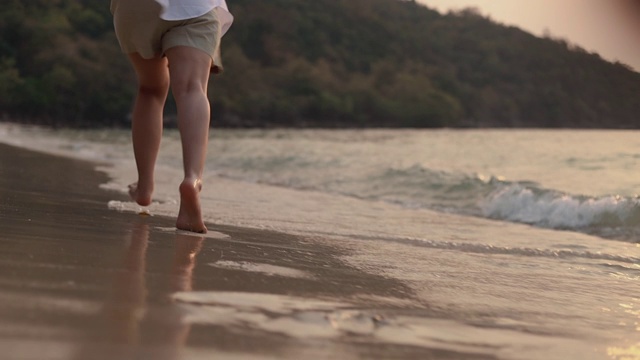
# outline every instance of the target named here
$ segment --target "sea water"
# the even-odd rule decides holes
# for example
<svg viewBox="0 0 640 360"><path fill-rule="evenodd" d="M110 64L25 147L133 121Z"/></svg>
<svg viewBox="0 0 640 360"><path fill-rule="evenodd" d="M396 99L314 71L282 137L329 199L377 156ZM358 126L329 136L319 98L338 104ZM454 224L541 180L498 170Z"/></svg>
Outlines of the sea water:
<svg viewBox="0 0 640 360"><path fill-rule="evenodd" d="M494 349L486 353L509 359L640 359L640 202L636 195L640 190L640 131L570 130L215 130L211 132L202 197L203 210L206 222L283 231L323 241L343 241L351 247L343 259L355 266L408 283L441 320L407 319L383 337L387 342L459 350ZM111 181L101 187L123 193L136 178L128 130L50 130L3 124L0 128L0 142L98 162L98 170L110 174ZM176 217L179 196L176 190L182 175L180 136L175 130L166 130L156 171L154 203L147 209L115 198L107 206L115 211L145 212Z"/></svg>

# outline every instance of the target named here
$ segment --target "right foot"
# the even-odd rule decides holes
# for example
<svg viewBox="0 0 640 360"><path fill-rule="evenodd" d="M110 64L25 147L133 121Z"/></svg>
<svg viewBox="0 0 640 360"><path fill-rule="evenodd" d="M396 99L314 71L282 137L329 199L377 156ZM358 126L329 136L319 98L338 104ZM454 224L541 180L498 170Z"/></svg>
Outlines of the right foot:
<svg viewBox="0 0 640 360"><path fill-rule="evenodd" d="M149 206L152 201L151 197L153 189L144 189L136 182L128 186L129 192L131 199L141 206Z"/></svg>
<svg viewBox="0 0 640 360"><path fill-rule="evenodd" d="M199 196L202 187L201 182L198 178L196 181L184 180L179 187L180 195L180 208L176 224L177 229L200 233L206 233L207 229L202 218Z"/></svg>

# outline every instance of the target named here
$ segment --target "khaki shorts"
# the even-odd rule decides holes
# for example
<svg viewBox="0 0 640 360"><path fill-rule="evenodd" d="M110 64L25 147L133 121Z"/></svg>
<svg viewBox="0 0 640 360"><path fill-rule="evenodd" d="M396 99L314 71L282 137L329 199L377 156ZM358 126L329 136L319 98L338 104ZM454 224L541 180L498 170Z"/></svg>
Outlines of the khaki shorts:
<svg viewBox="0 0 640 360"><path fill-rule="evenodd" d="M222 71L222 64L220 55L221 26L215 9L201 16L191 19L175 21L167 21L160 18L161 7L155 0L111 0L111 11L114 16L114 25L117 38L123 53L137 53L145 59L149 59L164 55L168 49L178 46L186 46L199 49L210 55L212 59L212 73L218 73Z"/></svg>

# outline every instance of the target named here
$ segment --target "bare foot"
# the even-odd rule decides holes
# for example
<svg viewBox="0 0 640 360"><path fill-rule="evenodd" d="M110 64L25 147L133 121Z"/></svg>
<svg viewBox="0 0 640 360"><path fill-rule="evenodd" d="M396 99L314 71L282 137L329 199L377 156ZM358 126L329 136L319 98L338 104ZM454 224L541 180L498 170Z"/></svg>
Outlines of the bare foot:
<svg viewBox="0 0 640 360"><path fill-rule="evenodd" d="M180 194L180 208L176 223L176 227L181 230L191 231L198 233L206 233L207 229L202 219L201 209L199 195L202 187L201 180L189 180L185 179L181 184L179 188Z"/></svg>
<svg viewBox="0 0 640 360"><path fill-rule="evenodd" d="M144 189L136 183L128 185L130 198L141 206L147 206L151 204L152 200L151 196L154 189Z"/></svg>

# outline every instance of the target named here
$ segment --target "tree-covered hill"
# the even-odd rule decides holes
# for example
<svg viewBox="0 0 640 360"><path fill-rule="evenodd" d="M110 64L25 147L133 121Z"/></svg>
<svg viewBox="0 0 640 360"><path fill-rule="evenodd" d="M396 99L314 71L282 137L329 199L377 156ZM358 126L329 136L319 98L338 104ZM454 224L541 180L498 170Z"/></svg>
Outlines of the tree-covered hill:
<svg viewBox="0 0 640 360"><path fill-rule="evenodd" d="M235 17L234 25L223 40L224 74L212 78L210 89L214 126L427 127L495 126L506 127L594 127L637 128L640 111L640 75L622 64L613 64L562 40L536 37L516 28L497 24L471 10L442 15L412 1L390 0L229 0L228 4ZM5 118L63 126L97 126L126 124L135 86L133 73L119 49L113 33L108 0L3 0L0 4L0 112Z"/></svg>

